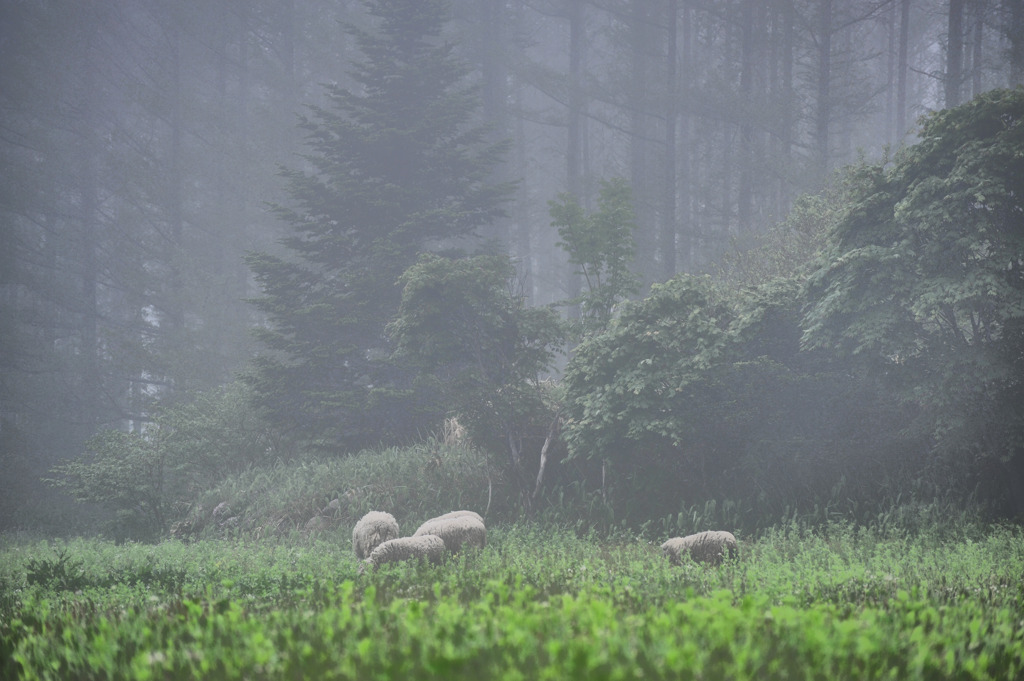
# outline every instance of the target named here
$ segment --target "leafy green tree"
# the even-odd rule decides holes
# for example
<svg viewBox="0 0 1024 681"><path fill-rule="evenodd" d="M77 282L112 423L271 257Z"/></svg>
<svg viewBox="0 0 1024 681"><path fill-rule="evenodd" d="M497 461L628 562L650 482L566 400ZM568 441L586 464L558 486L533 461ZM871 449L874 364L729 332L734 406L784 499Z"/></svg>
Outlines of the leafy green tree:
<svg viewBox="0 0 1024 681"><path fill-rule="evenodd" d="M165 408L143 432L127 432L110 429L102 431L87 442L85 455L53 467L48 483L67 492L77 501L96 504L116 514L115 531L134 538L155 539L165 530L174 513L188 504L202 491L231 474L236 474L251 466L269 464L280 455L276 440L259 413L251 408L251 398L245 385L236 383L217 390L192 395L178 404Z"/></svg>
<svg viewBox="0 0 1024 681"><path fill-rule="evenodd" d="M426 253L401 277L402 299L397 317L388 329L396 342L396 352L432 376L439 401L464 422L473 440L493 451L507 450L514 471L524 483L526 443L547 431L554 416L546 404L541 378L550 367L563 338L563 328L553 308L528 308L523 295L516 288L514 266L506 256L481 256L454 259Z"/></svg>
<svg viewBox="0 0 1024 681"><path fill-rule="evenodd" d="M305 169L283 170L290 205L274 207L290 234L282 240L285 254L252 254L248 262L263 292L255 303L268 322L257 334L268 351L258 358L250 379L274 420L330 447L373 443L388 435L414 435L416 426L403 399L409 376L390 364L384 328L399 307L400 289L395 283L421 252L467 235L501 215L512 186L488 181L507 145L489 143L486 129L473 123L479 96L442 32L449 13L445 1L367 0L365 9L376 21L376 32L347 27L363 57L349 72L356 89L328 86L329 108L313 107L301 123L309 149Z"/></svg>
<svg viewBox="0 0 1024 681"><path fill-rule="evenodd" d="M825 247L827 236L839 219L846 207L846 183L841 178L819 192L798 197L784 219L770 226L766 232L751 237L744 243L734 241L733 248L714 265L713 273L715 280L736 288L760 285L776 279L795 277L805 277Z"/></svg>
<svg viewBox="0 0 1024 681"><path fill-rule="evenodd" d="M147 432L165 454L175 472L175 501L190 500L213 483L255 465L269 465L287 454L275 432L267 425L263 412L252 407L252 391L244 383L237 381L220 388L188 395L178 402L163 408Z"/></svg>
<svg viewBox="0 0 1024 681"><path fill-rule="evenodd" d="M743 290L717 287L707 278L681 276L654 287L646 299L625 304L621 314L606 331L582 342L566 369L566 435L572 457L596 458L611 463L614 501L620 514L648 519L685 506L716 499L744 500L776 515L827 501L833 489L845 478L849 497L863 499L877 493L879 482L894 472L895 453L907 443L901 436L904 414L876 383L832 361L826 353L800 351L802 288L796 279L781 279Z"/></svg>
<svg viewBox="0 0 1024 681"><path fill-rule="evenodd" d="M117 522L115 531L124 534L142 534L134 538L155 539L164 528L170 512L170 501L166 492L170 475L169 464L164 452L153 439L136 432L129 433L115 430L104 430L87 442L85 455L58 465L50 471L55 477L47 480L54 486L68 492L78 502L96 504L115 513Z"/></svg>
<svg viewBox="0 0 1024 681"><path fill-rule="evenodd" d="M579 297L567 302L580 305L583 333L598 331L606 327L612 317L614 305L639 291L639 280L629 269L635 253L633 234L636 224L629 184L623 179L602 180L597 210L588 215L573 195L566 193L560 194L557 200L550 202L550 215L561 239L558 245L568 253L570 263L578 268L576 273L583 278L585 289Z"/></svg>
<svg viewBox="0 0 1024 681"><path fill-rule="evenodd" d="M684 275L653 286L650 296L641 301L626 304L619 319L607 332L588 339L579 345L566 370L567 398L571 407L567 433L572 450L590 456L611 457L617 454L629 455L628 441L642 444L654 436L679 444L686 436L670 409L673 402L685 395L688 386L726 353L729 310L712 299L709 281Z"/></svg>
<svg viewBox="0 0 1024 681"><path fill-rule="evenodd" d="M923 122L920 142L898 155L890 165L862 165L856 173L857 191L807 288L811 304L806 315L805 347L840 352L861 362L919 410L916 425L933 440L935 451L980 473L995 474L1008 481L1019 511L1024 509L1024 251L1024 89L991 91L962 106L933 114Z"/></svg>

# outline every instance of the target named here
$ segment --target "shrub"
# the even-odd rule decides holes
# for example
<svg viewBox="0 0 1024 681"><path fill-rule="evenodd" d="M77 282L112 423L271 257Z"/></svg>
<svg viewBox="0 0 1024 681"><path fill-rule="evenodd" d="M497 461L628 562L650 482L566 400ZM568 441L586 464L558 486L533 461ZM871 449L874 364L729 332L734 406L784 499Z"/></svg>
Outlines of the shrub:
<svg viewBox="0 0 1024 681"><path fill-rule="evenodd" d="M236 517L238 531L256 537L281 536L303 529L310 518L325 515L325 529L348 541L352 524L370 510L387 511L396 517L403 532L408 534L426 519L461 507L494 516L510 513L515 494L501 468L493 465L487 454L475 448L458 444L447 446L439 436L409 447L366 450L350 456L322 459L298 460L269 467L251 468L226 478L199 497L192 513L206 515L219 504L226 503ZM196 526L202 525L201 518L194 517ZM205 530L208 535L213 528L207 524ZM335 498L338 503L328 508Z"/></svg>
<svg viewBox="0 0 1024 681"><path fill-rule="evenodd" d="M468 258L448 258L430 254L421 256L401 277L402 299L399 313L388 329L397 346L396 355L416 365L436 386L436 398L467 427L474 442L494 452L508 452L508 466L525 486L534 473L527 470L524 461L531 432L545 433L554 415L547 406L541 376L550 369L564 332L555 312L549 308L529 308L515 286L514 267L506 256L479 256Z"/></svg>
<svg viewBox="0 0 1024 681"><path fill-rule="evenodd" d="M605 333L582 343L567 369L567 436L572 457L601 459L612 466L613 498L619 516L642 521L713 500L740 499L777 517L788 505L804 510L828 500L838 482L845 479L845 492L855 498L871 498L886 478L901 484L921 473L925 449L904 434L905 409L877 380L838 364L825 353L800 351L800 287L794 280L778 280L753 289L724 291L705 279L683 276L653 288L649 298L626 305L619 320Z"/></svg>
<svg viewBox="0 0 1024 681"><path fill-rule="evenodd" d="M103 431L88 441L83 457L54 466L47 482L70 493L77 501L98 504L116 514L115 532L122 537L151 540L164 532L178 507L215 482L255 464L266 464L277 454L276 442L271 432L261 425L259 413L250 406L247 390L241 384L233 384L219 390L195 395L165 409L142 431L126 432L112 429Z"/></svg>

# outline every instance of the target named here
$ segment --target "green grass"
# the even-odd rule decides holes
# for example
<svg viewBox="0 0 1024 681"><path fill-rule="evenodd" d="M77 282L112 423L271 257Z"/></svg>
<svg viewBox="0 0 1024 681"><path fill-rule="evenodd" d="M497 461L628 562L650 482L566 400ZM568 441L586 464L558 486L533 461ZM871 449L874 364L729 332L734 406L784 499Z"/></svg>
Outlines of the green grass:
<svg viewBox="0 0 1024 681"><path fill-rule="evenodd" d="M203 540L193 544L123 545L86 539L57 544L8 538L0 542L0 677L32 679L839 679L1012 679L1024 676L1024 535L1017 527L969 527L908 533L833 523L817 530L791 523L742 543L740 559L714 569L691 564L672 568L657 552L657 543L619 534L610 539L532 523L492 527L487 548L437 566L404 564L360 575L345 531L306 541Z"/></svg>
<svg viewBox="0 0 1024 681"><path fill-rule="evenodd" d="M202 493L185 516L183 525L193 528L189 535L200 537L228 536L277 539L302 530L308 521L322 512L332 500L338 499L339 507L329 512L330 527L347 526L349 531L356 520L370 510L388 510L394 514L403 530L409 529L409 534L426 519L455 508L471 509L481 513L489 511L489 517L508 512L510 502L508 486L500 469L493 465L486 454L474 448L447 444L431 437L419 445L366 451L344 457L299 460L268 467L254 467L220 481ZM211 512L220 503L226 503L235 522L220 527L211 520Z"/></svg>

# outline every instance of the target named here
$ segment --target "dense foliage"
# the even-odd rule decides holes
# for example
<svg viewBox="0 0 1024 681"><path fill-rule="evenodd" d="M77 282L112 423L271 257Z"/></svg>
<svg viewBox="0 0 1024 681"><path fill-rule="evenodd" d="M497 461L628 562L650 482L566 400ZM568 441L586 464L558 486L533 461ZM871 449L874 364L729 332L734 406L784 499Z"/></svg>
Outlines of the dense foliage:
<svg viewBox="0 0 1024 681"><path fill-rule="evenodd" d="M737 277L724 277L725 285L684 275L654 287L646 299L627 305L606 332L581 344L565 373L570 417L566 433L574 455L609 461L630 484L623 492L628 504L649 508L713 498L766 498L777 504L820 504L840 486L853 507L897 490L970 493L976 487L1003 512L1020 511L1024 488L1024 397L1021 378L1024 374L1024 203L1024 90L991 92L965 106L936 114L925 122L919 144L900 153L892 164L863 164L849 173L840 210L804 202L801 214L818 212L826 230L821 237L805 238L799 230L768 242L762 253L770 271L783 275L752 286L736 286ZM802 251L808 263L780 265ZM757 262L756 252L736 261L747 266Z"/></svg>
<svg viewBox="0 0 1024 681"><path fill-rule="evenodd" d="M421 425L407 402L408 373L388 363L389 347L383 330L397 310L401 291L395 283L421 252L450 238L467 236L500 215L511 186L489 181L505 147L488 142L486 130L472 121L479 100L467 78L469 68L454 56L454 46L443 37L448 3L436 0L415 3L377 0L365 3L378 25L373 32L348 27L364 59L350 68L356 88L327 86L330 107L313 107L302 123L308 147L304 168L283 170L290 202L274 209L290 232L282 241L286 254L264 253L250 255L249 263L263 293L255 302L269 323L257 332L267 351L257 359L251 380L274 422L329 448L375 444L383 438L408 438Z"/></svg>
<svg viewBox="0 0 1024 681"><path fill-rule="evenodd" d="M562 324L553 309L527 307L524 295L517 288L514 267L506 256L481 256L457 259L426 254L401 276L402 298L398 314L389 328L398 355L420 368L437 403L442 404L466 426L473 441L492 451L508 451L512 469L518 476L524 474L524 445L536 436L537 422L544 431L551 419L541 382L542 375L549 371L563 339Z"/></svg>
<svg viewBox="0 0 1024 681"><path fill-rule="evenodd" d="M275 540L297 533L313 536L331 535L350 527L367 512L374 510L388 510L404 530L413 529L429 518L445 513L454 507L471 509L492 517L509 517L517 512L503 466L496 466L488 455L459 441L466 436L453 422L452 427L412 447L367 450L342 458L311 459L251 468L213 484L197 496L186 518L178 525L176 535L188 540L223 536Z"/></svg>
<svg viewBox="0 0 1024 681"><path fill-rule="evenodd" d="M575 274L582 278L584 288L579 297L566 301L572 305L579 305L582 331L588 333L602 330L611 321L615 304L639 291L639 280L630 269L635 255L635 244L633 234L636 224L631 191L624 179L618 178L601 182L597 210L587 213L576 198L570 194L562 194L548 205L551 218L561 240L558 244L568 255L569 263L577 268Z"/></svg>
<svg viewBox="0 0 1024 681"><path fill-rule="evenodd" d="M45 543L6 542L0 550L0 676L23 679L108 678L328 679L719 678L742 679L1010 679L1022 674L1024 596L1019 584L1024 548L1019 530L955 525L948 523L914 535L833 524L816 533L798 526L781 527L759 539L744 541L739 560L714 569L689 563L673 568L650 543L623 538L615 541L524 524L490 529L488 547L437 566L404 564L361 575L343 532L325 541L277 544L212 541L124 547L79 540L53 548Z"/></svg>
<svg viewBox="0 0 1024 681"><path fill-rule="evenodd" d="M888 388L916 410L914 425L929 437L937 454L968 469L983 469L989 476L1005 477L1017 511L1024 511L1024 323L1024 89L991 91L960 107L939 112L924 122L919 143L898 154L893 163L861 166L854 175L855 192L847 212L837 226L808 285L804 346L828 349L886 381Z"/></svg>
<svg viewBox="0 0 1024 681"><path fill-rule="evenodd" d="M609 331L581 344L567 369L567 438L574 456L603 459L612 465L612 483L619 512L637 522L677 508L716 499L744 500L744 513L756 509L776 512L828 503L841 485L841 496L853 505L880 497L886 476L895 473L895 462L910 463L906 442L895 435L902 425L900 407L868 378L851 374L824 356L800 351L800 288L796 282L784 280L727 297L707 279L682 277L654 287L648 299L627 305Z"/></svg>
<svg viewBox="0 0 1024 681"><path fill-rule="evenodd" d="M156 539L168 530L172 519L182 515L196 497L213 484L253 466L267 466L283 454L277 441L257 410L252 410L250 390L236 383L219 390L191 395L180 403L163 409L144 429L128 432L110 429L102 431L88 442L85 455L54 467L50 472L49 484L66 490L77 501L99 505L114 514L115 520L108 530L120 538Z"/></svg>

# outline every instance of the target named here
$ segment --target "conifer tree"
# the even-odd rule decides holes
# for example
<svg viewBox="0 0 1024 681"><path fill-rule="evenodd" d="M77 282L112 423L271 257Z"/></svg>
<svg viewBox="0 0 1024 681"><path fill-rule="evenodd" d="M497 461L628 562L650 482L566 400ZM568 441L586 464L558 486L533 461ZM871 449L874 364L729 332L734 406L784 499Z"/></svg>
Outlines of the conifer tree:
<svg viewBox="0 0 1024 681"><path fill-rule="evenodd" d="M273 209L287 228L282 254L255 253L247 260L263 292L254 302L268 322L257 332L267 351L256 360L250 377L262 401L281 425L296 427L299 433L331 446L373 443L415 425L399 398L406 386L401 372L389 362L385 327L400 303L399 277L421 252L447 246L500 216L513 187L488 181L506 146L488 141L488 131L475 116L479 101L465 65L458 60L443 33L449 10L444 0L367 0L364 5L376 29L347 28L363 58L348 71L354 87L327 86L328 106L311 108L300 124L307 136L306 168L282 170L289 201Z"/></svg>

